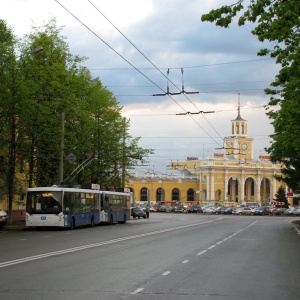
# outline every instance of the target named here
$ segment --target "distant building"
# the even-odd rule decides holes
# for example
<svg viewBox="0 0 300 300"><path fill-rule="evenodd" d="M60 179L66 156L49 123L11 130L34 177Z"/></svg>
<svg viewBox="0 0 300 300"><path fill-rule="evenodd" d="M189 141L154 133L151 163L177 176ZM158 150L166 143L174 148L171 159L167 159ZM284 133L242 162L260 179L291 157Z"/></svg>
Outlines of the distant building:
<svg viewBox="0 0 300 300"><path fill-rule="evenodd" d="M129 187L133 193L133 198L136 203L147 201L152 203L163 202L168 205L181 203L186 205L193 203L234 206L247 202L257 202L261 205L268 205L273 201L278 190L282 186L288 190L284 183L280 182L275 179L275 175L281 175L281 165L272 163L269 156L260 156L257 158L253 158L253 139L249 137L247 133L248 127L248 122L241 117L240 110L240 105L238 105L238 113L236 119L231 120L231 136L225 138L224 141L223 153L217 153L211 158L199 160L197 157L188 157L186 161L182 161L170 164L170 171L166 174L157 174L153 171L142 174L136 174L127 183L126 187Z"/></svg>

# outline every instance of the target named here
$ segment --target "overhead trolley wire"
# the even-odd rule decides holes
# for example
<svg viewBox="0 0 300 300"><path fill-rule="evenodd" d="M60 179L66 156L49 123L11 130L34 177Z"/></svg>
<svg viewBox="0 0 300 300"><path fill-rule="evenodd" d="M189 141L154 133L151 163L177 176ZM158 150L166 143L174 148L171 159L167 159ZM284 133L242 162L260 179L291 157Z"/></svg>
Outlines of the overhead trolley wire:
<svg viewBox="0 0 300 300"><path fill-rule="evenodd" d="M106 42L94 31L84 23L69 10L57 0L54 1L57 3L73 17L81 24L100 40L114 52L119 56L132 67L139 73L148 80L154 85L162 91L164 90L142 72L123 56ZM93 3L89 0L88 0L93 7L107 19L114 28L116 28L129 43L134 46L135 49L145 57L145 59L151 63L164 77L168 79L147 57L139 50L133 44L122 32L118 29L102 14L98 8L97 9ZM190 115L189 115L196 124L217 144L220 145L199 123ZM184 111L187 112L171 95L167 95ZM196 109L199 110L191 100L184 94L185 96ZM180 90L175 84L170 81L174 86Z"/></svg>

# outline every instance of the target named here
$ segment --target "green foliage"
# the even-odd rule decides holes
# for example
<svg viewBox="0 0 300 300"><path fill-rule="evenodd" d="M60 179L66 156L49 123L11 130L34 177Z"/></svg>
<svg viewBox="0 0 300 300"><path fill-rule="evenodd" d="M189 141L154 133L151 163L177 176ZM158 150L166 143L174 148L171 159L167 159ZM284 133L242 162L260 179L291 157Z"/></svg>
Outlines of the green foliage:
<svg viewBox="0 0 300 300"><path fill-rule="evenodd" d="M35 28L18 43L10 30L4 22L0 20L0 75L1 82L0 89L0 161L4 172L1 172L0 183L2 187L8 186L7 192L12 200L15 192L24 189L28 186L47 186L59 183L58 178L60 155L60 140L64 133L64 153L65 157L71 152L75 154L77 160L72 164L65 159L64 164L64 178L68 177L73 171L90 157L94 158L90 163L79 170L71 183L75 184L88 183L98 183L103 187L114 188L123 186L130 169L139 161L145 158L152 151L138 147L138 138L133 138L128 134L129 122L121 116L122 109L117 100L107 88L103 87L99 78L92 78L89 70L80 65L86 58L72 55L66 42L56 25L56 20L54 19L41 28ZM37 53L28 52L41 45L43 50ZM65 116L64 132L62 132L61 115ZM17 47L22 55L18 57L15 54Z"/></svg>
<svg viewBox="0 0 300 300"><path fill-rule="evenodd" d="M278 0L251 0L249 5L244 6L242 0L232 5L213 10L207 14L202 16L202 21L216 22L216 25L227 28L239 11L238 25L242 26L247 22L255 23L256 26L252 32L261 42L268 41L271 48L263 48L257 54L262 56L269 55L277 60L275 61L281 65L281 69L271 85L272 87L265 90L266 94L270 95L270 99L267 107L267 115L272 121L274 128L274 134L271 136L272 140L272 145L267 150L271 157L271 161L282 163L282 172L283 176L277 176L277 179L287 183L297 194L300 190L300 137L299 133L300 127L300 50L300 1L296 0L290 0L286 1Z"/></svg>
<svg viewBox="0 0 300 300"><path fill-rule="evenodd" d="M281 186L278 190L276 194L275 193L276 201L279 202L283 202L285 203L283 207L289 208L287 207L289 207L288 203L288 199L287 199L284 187Z"/></svg>

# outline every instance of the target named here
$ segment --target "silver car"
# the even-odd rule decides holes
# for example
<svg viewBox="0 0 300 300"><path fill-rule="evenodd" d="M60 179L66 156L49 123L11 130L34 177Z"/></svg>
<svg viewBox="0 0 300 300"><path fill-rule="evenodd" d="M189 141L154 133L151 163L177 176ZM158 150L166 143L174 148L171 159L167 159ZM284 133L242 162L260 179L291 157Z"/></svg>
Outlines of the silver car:
<svg viewBox="0 0 300 300"><path fill-rule="evenodd" d="M250 207L243 207L242 211L241 209L240 215L253 215L254 213L254 209Z"/></svg>

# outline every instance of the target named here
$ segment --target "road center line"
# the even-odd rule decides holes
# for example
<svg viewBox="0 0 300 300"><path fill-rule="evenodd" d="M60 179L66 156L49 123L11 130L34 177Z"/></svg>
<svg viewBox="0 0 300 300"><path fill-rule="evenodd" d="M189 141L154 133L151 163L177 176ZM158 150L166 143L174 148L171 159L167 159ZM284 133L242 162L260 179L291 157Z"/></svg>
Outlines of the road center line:
<svg viewBox="0 0 300 300"><path fill-rule="evenodd" d="M165 276L170 274L172 272L169 271L164 272L162 275Z"/></svg>
<svg viewBox="0 0 300 300"><path fill-rule="evenodd" d="M197 254L199 256L208 251L206 250L205 250L201 251L201 252Z"/></svg>
<svg viewBox="0 0 300 300"><path fill-rule="evenodd" d="M133 294L131 295L137 294L144 290L144 288L139 288L130 294Z"/></svg>

